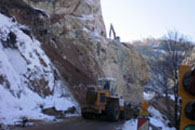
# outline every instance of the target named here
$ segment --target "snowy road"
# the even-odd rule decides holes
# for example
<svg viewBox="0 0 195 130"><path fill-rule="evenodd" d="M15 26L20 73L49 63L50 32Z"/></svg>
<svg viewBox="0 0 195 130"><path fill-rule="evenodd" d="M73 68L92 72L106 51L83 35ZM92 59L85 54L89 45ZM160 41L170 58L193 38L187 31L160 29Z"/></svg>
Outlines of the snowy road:
<svg viewBox="0 0 195 130"><path fill-rule="evenodd" d="M31 126L23 128L19 127L13 128L10 130L121 130L121 128L124 123L124 121L114 122L110 122L98 120L86 120L81 117L74 117L66 119L62 121L61 121L46 123L41 123L34 125L36 126Z"/></svg>

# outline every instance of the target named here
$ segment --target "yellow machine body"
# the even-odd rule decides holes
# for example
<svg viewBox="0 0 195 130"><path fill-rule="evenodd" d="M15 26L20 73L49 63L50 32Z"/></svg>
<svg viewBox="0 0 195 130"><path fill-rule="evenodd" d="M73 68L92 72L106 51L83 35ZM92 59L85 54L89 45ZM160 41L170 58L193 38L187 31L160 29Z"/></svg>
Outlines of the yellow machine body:
<svg viewBox="0 0 195 130"><path fill-rule="evenodd" d="M86 103L81 106L81 111L84 118L88 114L92 114L99 115L101 114L114 116L113 117L115 121L118 117L115 119L115 115L112 115L109 111L109 110L114 112L116 111L120 111L121 114L124 110L124 100L123 98L119 98L118 94L116 93L116 89L115 80L111 78L102 78L98 80L99 82L96 87L92 88L88 88L89 90L86 95ZM107 82L109 86L107 89L106 84ZM112 109L112 106L116 108L114 109ZM118 114L117 112L116 114Z"/></svg>

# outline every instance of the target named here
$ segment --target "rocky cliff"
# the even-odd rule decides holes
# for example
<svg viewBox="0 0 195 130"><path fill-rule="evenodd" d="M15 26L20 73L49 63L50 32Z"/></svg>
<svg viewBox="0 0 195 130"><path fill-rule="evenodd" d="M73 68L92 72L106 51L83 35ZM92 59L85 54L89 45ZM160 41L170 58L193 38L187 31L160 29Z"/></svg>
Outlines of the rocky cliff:
<svg viewBox="0 0 195 130"><path fill-rule="evenodd" d="M25 26L18 23L13 18L9 18L4 15L0 14L0 20L1 18L0 26L0 129L5 129L1 127L2 123L7 125L9 124L16 125L24 119L30 120L31 119L54 119L54 116L48 116L42 113L44 110L52 107L53 109L64 112L63 116L66 116L67 112L72 108L76 113L76 107L79 113L79 109L78 105L72 96L67 87L61 78L53 64L41 47L40 43L34 36L30 34L29 28Z"/></svg>
<svg viewBox="0 0 195 130"><path fill-rule="evenodd" d="M114 40L110 40L106 38L106 32L102 16L100 0L22 0L0 0L0 12L8 16L13 17L21 23L29 26L32 32L41 42L46 54L50 57L63 78L67 82L75 97L81 102L85 96L85 92L88 85L95 84L98 77L102 77L107 76L117 78L118 84L118 91L120 96L124 96L126 99L134 101L137 100L141 100L144 87L150 77L146 62L142 56L130 45Z"/></svg>

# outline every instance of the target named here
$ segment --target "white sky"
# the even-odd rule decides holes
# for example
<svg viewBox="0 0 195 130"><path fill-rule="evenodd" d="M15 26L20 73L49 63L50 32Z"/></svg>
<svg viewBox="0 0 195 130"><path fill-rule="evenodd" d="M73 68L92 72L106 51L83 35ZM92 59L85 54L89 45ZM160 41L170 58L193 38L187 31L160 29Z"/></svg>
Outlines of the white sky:
<svg viewBox="0 0 195 130"><path fill-rule="evenodd" d="M113 24L116 32L116 34L120 36L122 41L142 40L142 39L150 37L159 38L166 34L169 30L177 31L182 34L187 35L188 39L195 41L195 0L101 0L102 6L102 11L108 34L111 22Z"/></svg>

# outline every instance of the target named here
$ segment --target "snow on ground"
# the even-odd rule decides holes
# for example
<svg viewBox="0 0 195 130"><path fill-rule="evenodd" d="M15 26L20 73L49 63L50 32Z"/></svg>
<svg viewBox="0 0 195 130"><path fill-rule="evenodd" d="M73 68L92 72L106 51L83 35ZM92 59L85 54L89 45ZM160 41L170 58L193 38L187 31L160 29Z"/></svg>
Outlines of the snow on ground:
<svg viewBox="0 0 195 130"><path fill-rule="evenodd" d="M157 127L161 127L162 129L163 130L177 130L175 128L171 128L166 125L170 122L169 121L164 119L162 114L156 109L153 107L149 107L149 109L148 110L151 115L152 116L148 119L150 119L150 123L155 126Z"/></svg>
<svg viewBox="0 0 195 130"><path fill-rule="evenodd" d="M169 99L173 100L174 102L175 100L175 95L173 94L168 94ZM163 96L165 96L164 94Z"/></svg>
<svg viewBox="0 0 195 130"><path fill-rule="evenodd" d="M143 92L143 96L145 100L150 100L155 96L155 92Z"/></svg>
<svg viewBox="0 0 195 130"><path fill-rule="evenodd" d="M171 100L175 101L175 96L172 94L167 95L169 96Z"/></svg>
<svg viewBox="0 0 195 130"><path fill-rule="evenodd" d="M126 121L122 129L123 130L137 130L137 119L134 119Z"/></svg>
<svg viewBox="0 0 195 130"><path fill-rule="evenodd" d="M144 100L150 100L154 98L156 93L157 92L148 91L147 92L143 92L143 96ZM168 96L171 100L175 101L175 97L174 94L168 94ZM165 94L163 94L161 95L165 97Z"/></svg>
<svg viewBox="0 0 195 130"><path fill-rule="evenodd" d="M176 130L175 128L171 128L166 125L170 122L169 121L164 119L162 114L156 109L153 107L149 107L148 112L149 112L151 116L150 115L149 120L150 124L163 130ZM132 119L127 121L126 121L124 125L123 126L122 130L137 130L137 126L138 120L136 119L137 120L133 119ZM152 128L150 125L150 130L152 130Z"/></svg>
<svg viewBox="0 0 195 130"><path fill-rule="evenodd" d="M175 97L174 94L168 94L168 96L171 100L175 101ZM163 94L164 97L167 97L165 96L167 95Z"/></svg>
<svg viewBox="0 0 195 130"><path fill-rule="evenodd" d="M55 117L45 115L41 113L41 107L46 108L50 107L54 107L58 110L66 110L70 107L75 106L78 108L78 104L76 102L72 97L66 86L59 80L55 78L54 74L55 68L52 64L50 60L45 53L41 48L41 44L33 37L28 35L21 30L24 29L28 29L28 28L17 23L12 21L12 19L0 14L0 70L0 124L6 124L4 125L13 124L24 116L30 119L46 119L50 120ZM53 93L47 96L42 91L45 89ZM46 84L43 88L39 90L41 83ZM33 92L38 90L40 94Z"/></svg>

